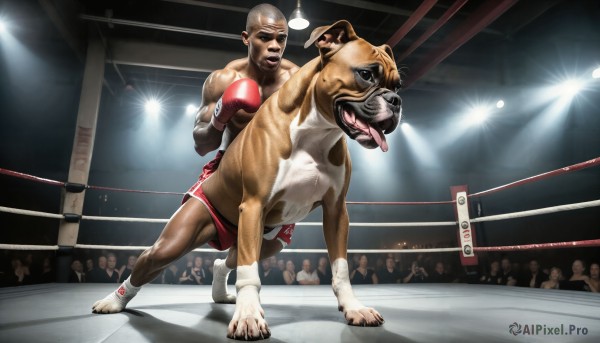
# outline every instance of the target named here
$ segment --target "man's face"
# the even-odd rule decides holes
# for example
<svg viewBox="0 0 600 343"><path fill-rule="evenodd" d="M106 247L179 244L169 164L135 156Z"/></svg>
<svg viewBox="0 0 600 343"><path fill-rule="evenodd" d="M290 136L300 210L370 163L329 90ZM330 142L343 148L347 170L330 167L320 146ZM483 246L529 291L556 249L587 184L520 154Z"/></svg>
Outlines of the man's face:
<svg viewBox="0 0 600 343"><path fill-rule="evenodd" d="M256 65L260 70L267 73L277 71L280 65L283 53L285 49L288 35L288 28L285 20L277 21L264 16L259 16L256 26L252 27L251 32L244 31L242 34L244 44L249 47L249 57L252 63Z"/></svg>
<svg viewBox="0 0 600 343"><path fill-rule="evenodd" d="M82 272L83 270L83 266L81 262L77 260L72 263L72 269L77 272Z"/></svg>
<svg viewBox="0 0 600 343"><path fill-rule="evenodd" d="M117 261L115 256L109 256L107 259L107 267L110 269L115 269Z"/></svg>
<svg viewBox="0 0 600 343"><path fill-rule="evenodd" d="M98 260L98 267L101 269L106 269L107 262L107 258L103 256L100 256Z"/></svg>
<svg viewBox="0 0 600 343"><path fill-rule="evenodd" d="M444 265L441 263L437 263L435 267L435 271L440 274L443 274L444 272Z"/></svg>
<svg viewBox="0 0 600 343"><path fill-rule="evenodd" d="M308 273L312 272L311 271L311 262L309 260L305 260L304 262L303 260L303 270Z"/></svg>
<svg viewBox="0 0 600 343"><path fill-rule="evenodd" d="M270 259L266 259L262 261L262 266L265 271L266 271L270 270L271 266L271 262Z"/></svg>
<svg viewBox="0 0 600 343"><path fill-rule="evenodd" d="M505 259L504 258L501 262L501 265L502 269L506 271L506 270L510 270L511 269L511 265L509 260Z"/></svg>
<svg viewBox="0 0 600 343"><path fill-rule="evenodd" d="M584 272L585 268L583 267L583 263L579 260L575 260L572 265L572 269L573 273L578 274L580 274Z"/></svg>
<svg viewBox="0 0 600 343"><path fill-rule="evenodd" d="M390 269L394 268L395 264L393 259L392 258L388 258L387 260L386 258L386 266L389 270Z"/></svg>
<svg viewBox="0 0 600 343"><path fill-rule="evenodd" d="M590 276L594 279L598 279L600 276L600 265L595 263L590 266Z"/></svg>
<svg viewBox="0 0 600 343"><path fill-rule="evenodd" d="M537 261L533 260L534 261L530 261L529 266L531 272L533 273L537 273L539 269L539 265Z"/></svg>

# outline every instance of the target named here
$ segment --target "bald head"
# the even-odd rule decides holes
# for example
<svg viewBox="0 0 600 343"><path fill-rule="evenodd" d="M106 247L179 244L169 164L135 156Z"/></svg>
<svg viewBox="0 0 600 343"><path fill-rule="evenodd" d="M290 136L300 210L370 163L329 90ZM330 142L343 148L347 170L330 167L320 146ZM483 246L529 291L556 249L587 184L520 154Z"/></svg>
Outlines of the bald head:
<svg viewBox="0 0 600 343"><path fill-rule="evenodd" d="M259 18L261 17L268 18L274 21L283 21L287 22L286 18L280 10L274 6L269 4L259 4L251 9L247 16L246 29L247 33L252 33L253 29L259 24Z"/></svg>

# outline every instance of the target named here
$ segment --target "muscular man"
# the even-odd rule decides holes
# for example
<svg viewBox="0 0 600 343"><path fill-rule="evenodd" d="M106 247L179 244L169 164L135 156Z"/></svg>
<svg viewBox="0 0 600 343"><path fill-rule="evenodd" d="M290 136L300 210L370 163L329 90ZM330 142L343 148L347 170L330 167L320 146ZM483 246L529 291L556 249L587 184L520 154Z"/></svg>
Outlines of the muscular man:
<svg viewBox="0 0 600 343"><path fill-rule="evenodd" d="M93 305L93 311L97 313L113 313L122 311L143 285L154 279L171 263L196 248L206 243L220 250L230 249L226 260L214 260L213 298L215 302L235 303L235 295L227 294L227 275L237 265L236 233L225 230L222 224L216 225L208 211L214 211L203 199L201 183L217 169L222 153L252 118L262 102L282 86L299 67L282 57L287 42L288 28L285 17L276 7L263 3L253 8L247 16L246 30L242 32L242 41L248 48L248 57L229 62L222 70L213 71L203 86L202 103L197 115L193 134L195 143L195 150L202 156L218 148L216 158L204 167L198 181L187 193L180 208L173 215L152 247L141 254L129 278L115 291ZM274 255L290 242L293 226L273 229L265 234L261 251L261 259Z"/></svg>

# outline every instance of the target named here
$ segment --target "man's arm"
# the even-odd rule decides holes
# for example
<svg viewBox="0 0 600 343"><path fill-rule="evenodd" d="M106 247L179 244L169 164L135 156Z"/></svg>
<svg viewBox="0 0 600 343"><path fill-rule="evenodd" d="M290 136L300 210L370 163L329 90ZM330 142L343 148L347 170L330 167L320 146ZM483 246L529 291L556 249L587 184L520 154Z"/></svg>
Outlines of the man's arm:
<svg viewBox="0 0 600 343"><path fill-rule="evenodd" d="M216 104L225 91L226 87L234 81L237 74L233 71L224 69L215 71L211 73L204 83L202 91L202 102L196 115L193 133L195 151L202 156L218 148L221 142L223 131L217 130L211 123L211 119L215 109Z"/></svg>

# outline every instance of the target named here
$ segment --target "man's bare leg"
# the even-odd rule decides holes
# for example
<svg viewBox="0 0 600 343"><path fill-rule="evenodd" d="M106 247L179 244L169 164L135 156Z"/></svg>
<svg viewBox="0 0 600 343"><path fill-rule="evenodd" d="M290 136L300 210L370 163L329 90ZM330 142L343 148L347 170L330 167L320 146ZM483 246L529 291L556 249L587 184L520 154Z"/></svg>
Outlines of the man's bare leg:
<svg viewBox="0 0 600 343"><path fill-rule="evenodd" d="M213 301L216 303L227 303L234 304L236 301L236 295L227 292L227 279L230 273L237 265L237 246L233 245L229 250L226 259L215 259L213 267L213 278L212 291ZM283 248L283 244L278 239L268 240L263 239L261 249L260 260L273 256L280 252Z"/></svg>
<svg viewBox="0 0 600 343"><path fill-rule="evenodd" d="M217 233L209 213L203 203L192 197L181 206L170 219L158 239L151 248L143 252L138 259L130 277L122 283L118 289L94 304L92 308L94 313L114 313L122 311L130 300L135 296L142 286L156 278L169 264L183 256L195 248L217 237Z"/></svg>

